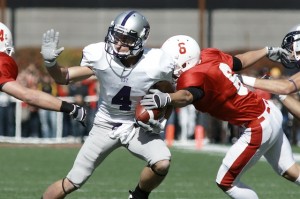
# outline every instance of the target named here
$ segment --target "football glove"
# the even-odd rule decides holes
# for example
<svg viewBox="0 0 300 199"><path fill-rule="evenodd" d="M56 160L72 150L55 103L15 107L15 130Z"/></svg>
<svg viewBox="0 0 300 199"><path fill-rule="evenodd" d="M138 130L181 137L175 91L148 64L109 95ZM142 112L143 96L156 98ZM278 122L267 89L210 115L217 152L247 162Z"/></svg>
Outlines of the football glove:
<svg viewBox="0 0 300 199"><path fill-rule="evenodd" d="M41 50L41 53L44 59L44 64L45 62L46 67L51 67L55 65L56 63L56 59L64 49L64 47L62 47L58 49L59 37L59 32L54 32L54 30L52 29L50 30L49 30L45 33L43 35Z"/></svg>
<svg viewBox="0 0 300 199"><path fill-rule="evenodd" d="M284 56L284 57L288 56L289 52L288 54L288 51L282 48L278 47L266 47L267 49L267 57L271 60L277 62L281 62L281 57Z"/></svg>
<svg viewBox="0 0 300 199"><path fill-rule="evenodd" d="M86 117L86 109L83 107L79 106L75 104L73 104L74 108L72 112L69 113L70 116L75 120L79 122L85 127L86 127L85 121Z"/></svg>
<svg viewBox="0 0 300 199"><path fill-rule="evenodd" d="M151 109L162 108L170 104L171 102L171 98L169 94L168 93L164 93L157 89L150 89L149 92L150 94L145 95L141 101L141 105L145 106L146 109Z"/></svg>
<svg viewBox="0 0 300 199"><path fill-rule="evenodd" d="M157 120L150 119L149 122L149 124L146 124L140 121L136 121L137 125L144 129L148 132L150 132L156 134L160 134L160 132L164 130L167 120L168 119Z"/></svg>

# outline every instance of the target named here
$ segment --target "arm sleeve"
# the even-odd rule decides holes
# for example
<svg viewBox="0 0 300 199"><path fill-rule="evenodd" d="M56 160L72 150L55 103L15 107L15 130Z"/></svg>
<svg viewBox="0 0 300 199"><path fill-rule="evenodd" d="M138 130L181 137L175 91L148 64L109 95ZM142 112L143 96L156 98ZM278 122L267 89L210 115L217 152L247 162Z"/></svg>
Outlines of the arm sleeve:
<svg viewBox="0 0 300 199"><path fill-rule="evenodd" d="M190 92L193 96L193 102L194 102L200 99L204 96L204 93L202 89L201 88L193 87L190 87L183 89L186 90Z"/></svg>
<svg viewBox="0 0 300 199"><path fill-rule="evenodd" d="M238 71L242 70L243 66L242 68L242 63L240 59L236 57L233 56L233 71Z"/></svg>

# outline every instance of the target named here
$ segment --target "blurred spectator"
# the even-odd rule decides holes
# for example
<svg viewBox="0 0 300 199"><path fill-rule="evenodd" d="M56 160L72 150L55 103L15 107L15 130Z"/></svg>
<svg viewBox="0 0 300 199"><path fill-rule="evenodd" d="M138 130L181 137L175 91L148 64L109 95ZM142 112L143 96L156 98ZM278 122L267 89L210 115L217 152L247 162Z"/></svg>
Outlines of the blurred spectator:
<svg viewBox="0 0 300 199"><path fill-rule="evenodd" d="M94 118L98 108L98 102L99 90L100 86L99 85L99 81L94 77L92 77L83 81L82 80L82 84L87 87L87 92L89 99L86 99L87 108L86 106L87 112L87 117L86 121L87 129L86 133L88 133L91 129L93 125Z"/></svg>
<svg viewBox="0 0 300 199"><path fill-rule="evenodd" d="M84 100L85 97L88 96L88 90L87 86L82 84L82 82L76 82L74 83L69 85L69 95L74 98L74 103L81 106L86 107L86 104ZM78 122L72 120L71 122L72 126L72 130L73 134L71 134L75 137L82 138L86 135L87 135L88 130Z"/></svg>
<svg viewBox="0 0 300 199"><path fill-rule="evenodd" d="M38 112L39 108L27 104L23 102L22 103L22 136L25 137L40 137L41 128L40 127L40 120ZM32 64L25 69L19 73L17 80L20 84L28 88L32 89L37 90L37 86L39 81L40 73L36 66Z"/></svg>
<svg viewBox="0 0 300 199"><path fill-rule="evenodd" d="M63 122L62 137L67 137L72 135L72 128L71 119L68 113L63 113ZM67 85L58 85L57 83L57 90L58 96L63 97L68 97L69 95L69 89Z"/></svg>
<svg viewBox="0 0 300 199"><path fill-rule="evenodd" d="M196 110L193 105L189 105L181 108L179 108L178 115L178 122L181 128L180 140L183 141L193 138L196 124Z"/></svg>
<svg viewBox="0 0 300 199"><path fill-rule="evenodd" d="M7 94L3 92L0 92L0 136L13 136L14 134L14 128L12 128L12 127L14 120L14 112L11 110L13 106L12 107L11 97Z"/></svg>
<svg viewBox="0 0 300 199"><path fill-rule="evenodd" d="M57 118L57 114L56 112L43 109L39 109L38 111L41 123L41 136L44 138L52 138L56 137L56 131L57 121L56 123ZM50 94L54 96L57 96L57 89L56 85L54 81L51 77L47 75L43 75L40 79L40 81L38 84L38 89L45 92Z"/></svg>

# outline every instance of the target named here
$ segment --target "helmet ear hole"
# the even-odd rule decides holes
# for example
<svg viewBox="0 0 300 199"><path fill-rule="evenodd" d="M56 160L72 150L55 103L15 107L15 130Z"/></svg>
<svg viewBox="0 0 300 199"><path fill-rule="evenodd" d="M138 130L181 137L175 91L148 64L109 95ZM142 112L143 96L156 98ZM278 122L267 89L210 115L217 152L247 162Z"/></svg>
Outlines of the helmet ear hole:
<svg viewBox="0 0 300 199"><path fill-rule="evenodd" d="M185 68L187 64L185 62L183 65L182 63L182 68Z"/></svg>

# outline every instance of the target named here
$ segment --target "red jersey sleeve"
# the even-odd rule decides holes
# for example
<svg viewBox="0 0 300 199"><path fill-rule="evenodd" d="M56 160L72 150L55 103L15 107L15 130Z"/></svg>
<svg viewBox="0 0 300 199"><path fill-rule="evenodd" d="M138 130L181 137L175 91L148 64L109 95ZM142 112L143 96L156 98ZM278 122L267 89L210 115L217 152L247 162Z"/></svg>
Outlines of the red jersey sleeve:
<svg viewBox="0 0 300 199"><path fill-rule="evenodd" d="M202 50L200 55L201 63L197 65L189 70L181 74L181 75L177 82L177 90L183 89L189 87L202 87L199 85L203 85L203 82L205 82L207 77L208 71L215 65L219 65L220 62L227 64L232 70L233 64L233 60L232 56L214 48L207 48ZM200 71L199 69L198 67L200 67Z"/></svg>
<svg viewBox="0 0 300 199"><path fill-rule="evenodd" d="M218 62L226 63L232 70L233 64L233 59L232 55L227 54L215 48L206 48L208 49L204 49L201 51L200 60L201 58L201 63L205 63L209 62L213 64L213 63Z"/></svg>
<svg viewBox="0 0 300 199"><path fill-rule="evenodd" d="M16 63L13 59L13 58L6 54L7 53L0 52L0 85L2 85L7 82L11 81L15 81L17 77L18 73L18 68Z"/></svg>

